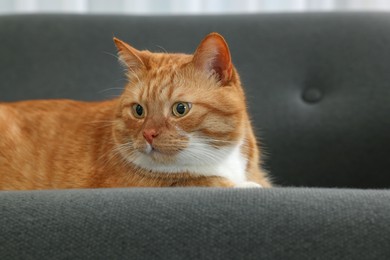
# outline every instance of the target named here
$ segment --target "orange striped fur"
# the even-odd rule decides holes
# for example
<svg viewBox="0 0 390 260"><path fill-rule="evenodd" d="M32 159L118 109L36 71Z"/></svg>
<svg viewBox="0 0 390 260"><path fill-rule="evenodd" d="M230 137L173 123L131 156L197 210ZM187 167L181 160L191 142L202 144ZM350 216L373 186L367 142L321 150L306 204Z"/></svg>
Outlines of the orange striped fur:
<svg viewBox="0 0 390 260"><path fill-rule="evenodd" d="M245 98L238 73L232 64L229 49L223 37L216 33L211 33L203 40L193 55L139 51L118 39L114 39L121 62L127 70L128 82L121 96L117 99L101 102L79 102L68 100L47 100L0 103L0 189L7 190L117 187L205 186L214 187L271 187L265 173L259 166L259 152L246 108Z"/></svg>

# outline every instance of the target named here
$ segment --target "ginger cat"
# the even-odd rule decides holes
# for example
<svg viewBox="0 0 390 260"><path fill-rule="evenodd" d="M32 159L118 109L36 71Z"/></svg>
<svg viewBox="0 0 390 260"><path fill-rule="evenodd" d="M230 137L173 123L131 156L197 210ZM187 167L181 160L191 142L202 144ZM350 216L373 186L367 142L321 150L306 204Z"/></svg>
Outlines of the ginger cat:
<svg viewBox="0 0 390 260"><path fill-rule="evenodd" d="M222 36L212 32L202 41L193 55L161 53L152 53L148 51L139 51L118 39L114 38L121 62L127 69L128 82L121 96L117 99L101 102L80 102L68 100L46 100L0 103L0 189L13 190L116 187L212 186L221 187L271 187L265 173L259 166L259 152L246 108L245 98L238 74L232 63L228 47Z"/></svg>

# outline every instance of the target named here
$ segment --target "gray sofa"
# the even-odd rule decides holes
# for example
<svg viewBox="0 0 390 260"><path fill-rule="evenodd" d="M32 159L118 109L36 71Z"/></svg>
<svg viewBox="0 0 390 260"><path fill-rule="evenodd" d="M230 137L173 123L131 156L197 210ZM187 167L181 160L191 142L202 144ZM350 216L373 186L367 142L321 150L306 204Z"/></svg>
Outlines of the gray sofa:
<svg viewBox="0 0 390 260"><path fill-rule="evenodd" d="M193 52L200 40L209 32L216 31L225 36L246 89L252 118L266 155L264 167L270 171L277 188L267 189L178 188L22 191L0 191L0 259L390 259L390 193L387 189L390 185L390 13L316 13L311 14L281 14L230 16L177 16L171 17L50 15L0 16L0 101L11 101L24 99L67 98L82 100L100 100L118 95L124 84L124 77L116 59L112 37L116 36L138 48L159 51Z"/></svg>

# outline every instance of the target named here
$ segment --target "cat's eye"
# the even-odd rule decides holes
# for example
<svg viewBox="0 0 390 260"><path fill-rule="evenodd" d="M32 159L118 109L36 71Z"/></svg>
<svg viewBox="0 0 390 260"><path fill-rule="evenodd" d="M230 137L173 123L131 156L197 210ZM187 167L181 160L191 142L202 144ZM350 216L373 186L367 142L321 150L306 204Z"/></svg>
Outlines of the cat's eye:
<svg viewBox="0 0 390 260"><path fill-rule="evenodd" d="M145 117L145 110L142 106L138 104L134 104L132 107L132 111L133 115L137 118L141 118L140 119Z"/></svg>
<svg viewBox="0 0 390 260"><path fill-rule="evenodd" d="M192 106L191 103L185 102L178 102L174 104L172 110L173 114L177 117L182 117L186 115L190 110Z"/></svg>

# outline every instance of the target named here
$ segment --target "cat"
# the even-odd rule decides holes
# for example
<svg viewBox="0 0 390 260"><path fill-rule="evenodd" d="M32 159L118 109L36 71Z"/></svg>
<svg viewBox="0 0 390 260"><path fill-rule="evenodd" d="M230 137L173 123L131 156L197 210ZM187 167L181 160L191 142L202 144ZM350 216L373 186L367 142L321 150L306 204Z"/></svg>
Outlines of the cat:
<svg viewBox="0 0 390 260"><path fill-rule="evenodd" d="M271 183L259 164L260 154L246 108L246 100L239 76L232 63L229 48L223 37L217 33L211 33L202 40L193 55L149 52L137 50L121 40L114 38L120 62L126 68L128 81L120 97L102 102L81 102L69 100L43 100L0 103L0 190L13 190L121 187L163 187L186 186L221 187L271 187Z"/></svg>

